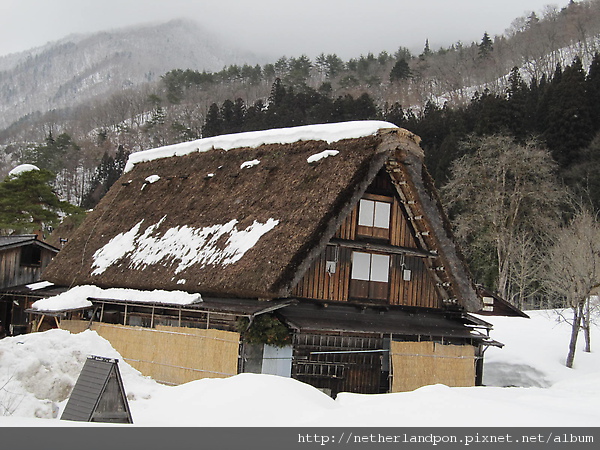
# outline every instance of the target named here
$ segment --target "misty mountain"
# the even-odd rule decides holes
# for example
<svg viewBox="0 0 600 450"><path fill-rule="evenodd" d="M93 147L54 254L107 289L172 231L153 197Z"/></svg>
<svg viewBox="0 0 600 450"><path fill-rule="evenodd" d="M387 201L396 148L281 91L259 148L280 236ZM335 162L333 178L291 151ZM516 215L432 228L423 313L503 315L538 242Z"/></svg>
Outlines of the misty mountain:
<svg viewBox="0 0 600 450"><path fill-rule="evenodd" d="M157 80L168 71L174 68L214 71L231 64L259 62L257 56L237 50L223 43L191 20L175 20L166 23L133 27L84 35L74 35L32 50L0 57L0 128L4 128L25 115L39 111L43 112L75 105L86 101L95 96L103 95Z"/></svg>

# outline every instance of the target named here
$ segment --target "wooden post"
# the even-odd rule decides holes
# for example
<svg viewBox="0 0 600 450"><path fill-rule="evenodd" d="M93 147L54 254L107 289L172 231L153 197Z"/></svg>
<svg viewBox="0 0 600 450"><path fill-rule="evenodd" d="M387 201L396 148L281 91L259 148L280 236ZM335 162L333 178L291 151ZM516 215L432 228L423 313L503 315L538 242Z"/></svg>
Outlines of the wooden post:
<svg viewBox="0 0 600 450"><path fill-rule="evenodd" d="M39 332L39 330L44 319L45 319L45 315L41 315L41 317L37 323L35 327L35 332Z"/></svg>

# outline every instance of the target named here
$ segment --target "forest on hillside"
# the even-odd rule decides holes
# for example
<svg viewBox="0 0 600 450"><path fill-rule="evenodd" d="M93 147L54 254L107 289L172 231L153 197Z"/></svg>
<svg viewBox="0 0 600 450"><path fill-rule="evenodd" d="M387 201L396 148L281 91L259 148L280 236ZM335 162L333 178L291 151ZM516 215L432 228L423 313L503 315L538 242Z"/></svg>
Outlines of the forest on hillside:
<svg viewBox="0 0 600 450"><path fill-rule="evenodd" d="M600 0L570 2L565 8L547 7L542 14L531 13L515 20L504 35L491 37L484 31L480 42L454 44L446 48L431 49L427 41L419 56L400 46L396 53L369 54L345 61L334 54L320 54L314 61L306 56L282 57L270 65L231 65L218 72L201 72L177 67L162 76L159 82L121 91L74 108L27 116L0 132L0 170L3 176L17 163L31 163L56 175L52 186L63 200L83 208L92 208L120 176L129 152L220 134L308 124L365 119L384 119L421 136L426 164L441 192L476 281L492 288L518 306L538 306L544 302L580 298L584 288L576 295L563 290L549 295L544 281L551 272L554 280L570 275L547 265L548 257L570 233L587 233L600 238L600 226L593 219L600 206ZM594 263L600 255L597 242L579 253ZM7 217L0 217L5 232L11 231Z"/></svg>

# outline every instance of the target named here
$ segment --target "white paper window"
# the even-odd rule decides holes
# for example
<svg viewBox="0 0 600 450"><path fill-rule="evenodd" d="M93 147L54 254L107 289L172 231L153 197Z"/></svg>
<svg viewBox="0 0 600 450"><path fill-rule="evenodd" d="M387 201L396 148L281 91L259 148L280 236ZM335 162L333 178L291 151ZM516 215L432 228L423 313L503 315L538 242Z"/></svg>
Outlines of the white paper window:
<svg viewBox="0 0 600 450"><path fill-rule="evenodd" d="M370 280L370 267L371 263L370 254L366 253L358 252L353 252L352 267L352 279L368 281Z"/></svg>
<svg viewBox="0 0 600 450"><path fill-rule="evenodd" d="M372 227L374 223L375 206L375 202L370 200L361 199L359 206L359 220L358 224L361 226L367 226Z"/></svg>
<svg viewBox="0 0 600 450"><path fill-rule="evenodd" d="M390 220L390 204L382 202L375 202L374 226L380 228L389 228Z"/></svg>
<svg viewBox="0 0 600 450"><path fill-rule="evenodd" d="M358 222L359 226L383 228L389 228L391 207L390 203L361 199L359 205L359 217Z"/></svg>
<svg viewBox="0 0 600 450"><path fill-rule="evenodd" d="M352 279L365 281L388 282L389 276L390 257L387 255L382 255L359 252L353 252Z"/></svg>
<svg viewBox="0 0 600 450"><path fill-rule="evenodd" d="M370 281L383 282L388 282L389 275L389 271L390 257L386 255L380 255L373 254L371 257L371 276Z"/></svg>

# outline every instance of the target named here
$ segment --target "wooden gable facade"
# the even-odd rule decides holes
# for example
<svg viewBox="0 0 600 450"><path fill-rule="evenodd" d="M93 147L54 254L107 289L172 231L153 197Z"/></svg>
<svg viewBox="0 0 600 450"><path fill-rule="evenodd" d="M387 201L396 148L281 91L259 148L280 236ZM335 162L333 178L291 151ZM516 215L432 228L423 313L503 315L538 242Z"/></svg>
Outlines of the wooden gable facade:
<svg viewBox="0 0 600 450"><path fill-rule="evenodd" d="M359 302L432 308L442 308L442 297L439 293L433 260L437 257L421 245L416 236L417 231L413 225L415 218L408 212L407 207L398 194L387 171L382 169L360 200L336 232L334 236L291 293L296 297L328 301Z"/></svg>

